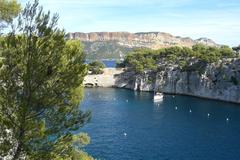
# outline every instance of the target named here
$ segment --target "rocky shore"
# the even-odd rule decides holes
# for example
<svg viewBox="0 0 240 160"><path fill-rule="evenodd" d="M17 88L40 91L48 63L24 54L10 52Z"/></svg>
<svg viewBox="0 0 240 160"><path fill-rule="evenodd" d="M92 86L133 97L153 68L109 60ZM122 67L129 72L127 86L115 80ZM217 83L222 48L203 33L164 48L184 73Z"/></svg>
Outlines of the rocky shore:
<svg viewBox="0 0 240 160"><path fill-rule="evenodd" d="M105 68L103 74L98 74L94 75L90 74L85 77L83 83L84 86L87 87L114 87L117 82L116 81L118 80L118 76L121 74L123 74L123 68L118 69L114 68Z"/></svg>

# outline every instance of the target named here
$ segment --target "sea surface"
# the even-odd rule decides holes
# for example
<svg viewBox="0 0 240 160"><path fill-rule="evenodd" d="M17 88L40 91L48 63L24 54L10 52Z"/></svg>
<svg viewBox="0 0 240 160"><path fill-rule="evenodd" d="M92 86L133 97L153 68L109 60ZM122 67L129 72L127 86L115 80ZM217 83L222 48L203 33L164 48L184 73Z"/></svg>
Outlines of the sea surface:
<svg viewBox="0 0 240 160"><path fill-rule="evenodd" d="M103 60L102 62L105 64L106 68L115 68L116 66L116 60Z"/></svg>
<svg viewBox="0 0 240 160"><path fill-rule="evenodd" d="M81 110L92 110L92 121L82 128L80 132L87 132L91 138L91 144L84 149L95 158L103 160L240 160L240 105L229 103L186 96L179 96L165 95L164 100L160 103L154 103L152 100L154 94L146 92L135 92L130 90L107 88L95 88L91 89L85 89L85 98L81 105Z"/></svg>
<svg viewBox="0 0 240 160"><path fill-rule="evenodd" d="M116 66L116 60L100 60L103 64L104 62L105 67L108 68L115 68ZM93 61L87 60L86 61L87 64Z"/></svg>

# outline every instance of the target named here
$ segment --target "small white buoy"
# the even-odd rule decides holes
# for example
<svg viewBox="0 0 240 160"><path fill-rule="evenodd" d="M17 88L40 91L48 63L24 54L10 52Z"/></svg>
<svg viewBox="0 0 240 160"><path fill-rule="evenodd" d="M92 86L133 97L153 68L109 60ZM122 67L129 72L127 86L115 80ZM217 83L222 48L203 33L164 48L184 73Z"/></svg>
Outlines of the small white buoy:
<svg viewBox="0 0 240 160"><path fill-rule="evenodd" d="M226 118L227 123L229 120L229 118Z"/></svg>
<svg viewBox="0 0 240 160"><path fill-rule="evenodd" d="M125 101L128 102L128 100Z"/></svg>
<svg viewBox="0 0 240 160"><path fill-rule="evenodd" d="M127 133L124 133L124 136L127 136Z"/></svg>
<svg viewBox="0 0 240 160"><path fill-rule="evenodd" d="M172 97L173 98L175 98L174 94Z"/></svg>
<svg viewBox="0 0 240 160"><path fill-rule="evenodd" d="M208 112L207 116L209 117L210 115Z"/></svg>
<svg viewBox="0 0 240 160"><path fill-rule="evenodd" d="M176 106L175 109L176 110L179 108Z"/></svg>
<svg viewBox="0 0 240 160"><path fill-rule="evenodd" d="M190 108L189 112L192 113L192 110Z"/></svg>

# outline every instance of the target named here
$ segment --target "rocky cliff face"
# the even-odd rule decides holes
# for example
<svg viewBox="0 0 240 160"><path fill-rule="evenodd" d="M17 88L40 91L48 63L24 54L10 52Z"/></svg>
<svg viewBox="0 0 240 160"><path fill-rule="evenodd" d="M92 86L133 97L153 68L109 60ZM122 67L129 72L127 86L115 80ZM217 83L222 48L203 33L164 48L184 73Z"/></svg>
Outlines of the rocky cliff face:
<svg viewBox="0 0 240 160"><path fill-rule="evenodd" d="M186 46L190 47L195 44L199 43L203 43L207 45L213 46L218 45L213 41L211 40L206 38L202 38L195 40L192 39L187 37L187 38L180 37L178 36L174 36L170 34L161 32L142 32L138 33L118 32L99 32L85 33L77 32L75 33L69 33L69 38L72 39L78 39L84 42L108 41L116 41L121 45L132 47L144 47L156 49L163 47L167 47L175 45Z"/></svg>
<svg viewBox="0 0 240 160"><path fill-rule="evenodd" d="M174 46L183 46L190 47L195 44L200 43L211 46L216 46L217 44L213 41L209 39L205 38L201 38L196 40L190 39L192 38L184 37L174 36L170 34L161 32L142 32L138 33L118 32L97 32L85 33L78 32L74 33L69 33L67 37L69 39L76 39L81 41L85 46L85 50L88 55L88 58L122 58L126 53L130 51L134 48L146 48L157 49Z"/></svg>
<svg viewBox="0 0 240 160"><path fill-rule="evenodd" d="M232 59L227 59L222 61L217 64L208 64L202 73L194 71L190 72L184 72L177 68L169 65L165 70L154 73L150 72L141 75L137 75L132 72L126 72L118 77L119 80L117 81L116 86L119 87L129 88L130 89L144 91L150 91L157 90L161 92L173 94L178 94L189 95L207 98L220 100L232 102L240 103L240 60Z"/></svg>

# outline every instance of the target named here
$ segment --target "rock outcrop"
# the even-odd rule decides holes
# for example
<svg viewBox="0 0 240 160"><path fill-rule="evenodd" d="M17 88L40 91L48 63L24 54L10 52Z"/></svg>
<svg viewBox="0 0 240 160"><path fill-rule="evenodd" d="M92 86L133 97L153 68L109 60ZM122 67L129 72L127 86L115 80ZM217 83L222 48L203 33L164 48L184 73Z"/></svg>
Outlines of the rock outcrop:
<svg viewBox="0 0 240 160"><path fill-rule="evenodd" d="M157 72L147 72L143 74L139 75L132 72L125 72L119 76L116 82L115 86L118 87L128 88L130 89L142 91L152 91L157 90L164 93L175 94L180 94L220 100L238 103L240 103L240 60L233 59L231 60L227 60L222 61L217 64L208 64L202 73L195 71L182 71L176 67L170 66L166 67L164 70Z"/></svg>
<svg viewBox="0 0 240 160"><path fill-rule="evenodd" d="M83 85L86 87L111 87L115 86L117 80L119 75L123 73L123 69L119 68L120 69L114 68L106 68L104 69L103 70L103 74L92 75L88 75L84 78Z"/></svg>
<svg viewBox="0 0 240 160"><path fill-rule="evenodd" d="M234 59L226 59L216 64L207 64L205 68L201 74L197 71L182 71L175 66L171 65L167 66L164 70L156 72L147 71L143 74L139 75L134 72L130 71L124 71L124 69L108 68L104 69L104 73L100 75L89 75L85 77L84 82L84 86L97 87L113 87L124 88L141 91L154 91L154 90L170 94L178 94L194 96L225 101L231 102L240 103L240 60Z"/></svg>

